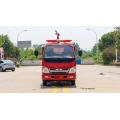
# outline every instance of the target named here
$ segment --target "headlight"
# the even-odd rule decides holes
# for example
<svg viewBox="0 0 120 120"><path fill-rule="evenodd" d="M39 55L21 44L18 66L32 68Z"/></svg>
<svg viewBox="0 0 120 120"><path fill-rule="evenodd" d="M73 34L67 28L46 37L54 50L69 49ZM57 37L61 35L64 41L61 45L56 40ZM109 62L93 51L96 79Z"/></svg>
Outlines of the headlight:
<svg viewBox="0 0 120 120"><path fill-rule="evenodd" d="M73 68L70 68L69 73L75 73L76 72L76 68L75 67L71 67Z"/></svg>
<svg viewBox="0 0 120 120"><path fill-rule="evenodd" d="M49 73L49 69L47 67L43 67L42 72L45 73Z"/></svg>

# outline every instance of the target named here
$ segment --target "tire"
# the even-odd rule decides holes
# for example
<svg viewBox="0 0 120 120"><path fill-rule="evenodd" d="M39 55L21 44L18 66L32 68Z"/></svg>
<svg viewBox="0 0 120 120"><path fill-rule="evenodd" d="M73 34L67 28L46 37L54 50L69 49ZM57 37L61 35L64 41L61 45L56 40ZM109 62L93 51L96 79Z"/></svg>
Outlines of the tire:
<svg viewBox="0 0 120 120"><path fill-rule="evenodd" d="M16 71L14 70L16 69L12 69L12 72Z"/></svg>
<svg viewBox="0 0 120 120"><path fill-rule="evenodd" d="M2 72L2 67L0 67L0 72Z"/></svg>
<svg viewBox="0 0 120 120"><path fill-rule="evenodd" d="M75 80L72 80L71 83L72 86L76 85L75 84Z"/></svg>
<svg viewBox="0 0 120 120"><path fill-rule="evenodd" d="M43 86L47 86L47 81L43 80Z"/></svg>
<svg viewBox="0 0 120 120"><path fill-rule="evenodd" d="M0 71L0 72L4 72L5 71L1 66Z"/></svg>

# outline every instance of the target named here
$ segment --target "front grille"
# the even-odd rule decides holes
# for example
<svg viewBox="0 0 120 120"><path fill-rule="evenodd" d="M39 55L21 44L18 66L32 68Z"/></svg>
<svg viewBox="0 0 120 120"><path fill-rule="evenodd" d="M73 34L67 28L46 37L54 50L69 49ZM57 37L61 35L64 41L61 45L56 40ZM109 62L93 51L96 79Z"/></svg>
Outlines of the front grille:
<svg viewBox="0 0 120 120"><path fill-rule="evenodd" d="M67 74L69 73L63 72L51 72L51 74Z"/></svg>
<svg viewBox="0 0 120 120"><path fill-rule="evenodd" d="M55 74L68 74L69 70L68 72L68 69L50 69L50 73Z"/></svg>

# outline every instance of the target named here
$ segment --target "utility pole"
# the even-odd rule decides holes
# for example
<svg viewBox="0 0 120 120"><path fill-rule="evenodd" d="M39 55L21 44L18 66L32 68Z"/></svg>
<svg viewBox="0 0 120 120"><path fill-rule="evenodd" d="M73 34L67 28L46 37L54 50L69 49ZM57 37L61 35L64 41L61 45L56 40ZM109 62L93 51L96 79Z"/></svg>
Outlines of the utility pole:
<svg viewBox="0 0 120 120"><path fill-rule="evenodd" d="M98 37L96 31L93 30L88 28L87 30L91 31L95 34L96 42L97 47L96 45L97 48L97 52L96 50L97 54L97 63L99 63L99 51L98 44L99 40L98 42Z"/></svg>
<svg viewBox="0 0 120 120"><path fill-rule="evenodd" d="M116 59L115 61L117 64L118 60L118 44L117 33L115 35L115 51ZM120 31L120 26L113 28L116 29L119 31ZM116 30L116 32L117 32L117 31Z"/></svg>

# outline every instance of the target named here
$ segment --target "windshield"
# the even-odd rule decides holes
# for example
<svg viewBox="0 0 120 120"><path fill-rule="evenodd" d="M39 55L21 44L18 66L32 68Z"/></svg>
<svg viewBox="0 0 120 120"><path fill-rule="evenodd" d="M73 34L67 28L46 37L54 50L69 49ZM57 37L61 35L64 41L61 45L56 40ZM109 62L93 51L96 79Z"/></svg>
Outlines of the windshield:
<svg viewBox="0 0 120 120"><path fill-rule="evenodd" d="M54 46L56 45L53 45L45 47L44 60L45 58L46 62L72 62L75 58L73 47L69 46L58 45Z"/></svg>

